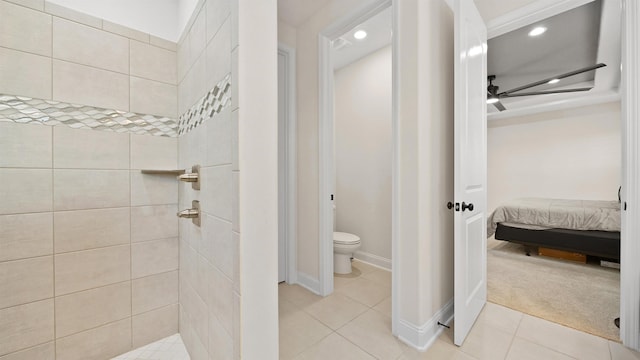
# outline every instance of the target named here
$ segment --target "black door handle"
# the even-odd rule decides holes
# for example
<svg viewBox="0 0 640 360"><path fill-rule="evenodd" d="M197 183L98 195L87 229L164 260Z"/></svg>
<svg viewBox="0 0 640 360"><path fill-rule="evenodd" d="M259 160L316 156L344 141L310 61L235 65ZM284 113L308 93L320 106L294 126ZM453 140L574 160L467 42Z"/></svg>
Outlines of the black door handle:
<svg viewBox="0 0 640 360"><path fill-rule="evenodd" d="M451 209L453 208L453 204L452 202L448 202L447 205L447 209Z"/></svg>
<svg viewBox="0 0 640 360"><path fill-rule="evenodd" d="M469 211L473 211L474 209L474 205L472 203L466 204L464 201L462 204L462 210L463 212L468 209Z"/></svg>

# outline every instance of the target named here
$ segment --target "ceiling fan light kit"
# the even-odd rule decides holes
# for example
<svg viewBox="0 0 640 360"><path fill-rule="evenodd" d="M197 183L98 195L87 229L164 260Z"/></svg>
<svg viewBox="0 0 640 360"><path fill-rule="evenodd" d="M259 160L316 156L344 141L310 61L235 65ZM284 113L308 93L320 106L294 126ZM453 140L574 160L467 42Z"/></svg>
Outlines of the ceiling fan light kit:
<svg viewBox="0 0 640 360"><path fill-rule="evenodd" d="M514 88L503 92L498 92L499 87L492 82L496 79L496 75L489 75L488 80L489 84L487 88L487 103L492 104L500 111L507 110L500 101L500 99L504 98L525 96L544 95L562 93L590 91L591 87L568 89L563 89L527 92L520 92L523 90L529 89L541 85L558 83L562 79L598 69L607 65L603 63L600 63L555 76Z"/></svg>

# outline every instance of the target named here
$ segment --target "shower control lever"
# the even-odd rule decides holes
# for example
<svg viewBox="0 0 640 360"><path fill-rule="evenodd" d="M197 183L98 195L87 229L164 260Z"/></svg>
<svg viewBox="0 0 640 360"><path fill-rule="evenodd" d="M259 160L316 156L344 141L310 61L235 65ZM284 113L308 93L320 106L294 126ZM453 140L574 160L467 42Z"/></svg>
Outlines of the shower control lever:
<svg viewBox="0 0 640 360"><path fill-rule="evenodd" d="M184 218L191 219L193 223L197 226L201 226L201 217L199 201L193 199L192 204L192 208L183 210L178 212L177 215L180 218Z"/></svg>
<svg viewBox="0 0 640 360"><path fill-rule="evenodd" d="M200 190L200 166L198 165L193 165L191 173L185 173L178 176L177 179L184 182L188 182L192 184L192 189L196 190Z"/></svg>

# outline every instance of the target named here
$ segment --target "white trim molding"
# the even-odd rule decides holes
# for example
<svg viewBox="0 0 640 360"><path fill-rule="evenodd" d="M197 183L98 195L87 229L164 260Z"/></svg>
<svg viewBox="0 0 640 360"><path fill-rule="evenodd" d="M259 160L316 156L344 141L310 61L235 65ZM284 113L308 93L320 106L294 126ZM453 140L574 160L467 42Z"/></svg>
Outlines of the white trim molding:
<svg viewBox="0 0 640 360"><path fill-rule="evenodd" d="M320 290L320 283L318 279L314 278L307 274L303 272L297 272L297 284L317 295L321 295Z"/></svg>
<svg viewBox="0 0 640 360"><path fill-rule="evenodd" d="M358 260L377 267L390 271L392 270L392 264L391 260L377 255L362 251L356 251L354 254L354 258Z"/></svg>
<svg viewBox="0 0 640 360"><path fill-rule="evenodd" d="M318 82L319 86L318 113L319 155L319 242L318 246L319 254L319 271L320 295L327 296L333 292L333 203L330 197L333 193L334 175L333 125L334 120L333 103L334 92L333 75L333 65L331 55L331 42L349 30L375 15L388 8L392 5L391 0L374 0L358 8L329 25L318 34Z"/></svg>
<svg viewBox="0 0 640 360"><path fill-rule="evenodd" d="M491 20L487 24L487 35L489 39L493 38L514 30L534 23L547 18L596 0L539 0Z"/></svg>
<svg viewBox="0 0 640 360"><path fill-rule="evenodd" d="M622 226L621 235L621 276L620 313L621 317L620 336L624 345L636 350L640 350L640 285L640 264L637 260L640 253L640 243L638 239L640 232L640 190L638 182L640 178L640 125L638 121L640 114L640 107L638 103L640 96L640 5L637 0L623 0L622 62L623 66L622 83L622 100L621 104L623 136L622 143L623 163L621 205Z"/></svg>
<svg viewBox="0 0 640 360"><path fill-rule="evenodd" d="M296 60L295 49L280 43L278 45L278 54L283 56L285 63L286 100L285 113L286 125L284 130L285 134L283 141L285 141L285 202L286 262L286 282L294 285L297 281L297 181L297 140L296 136L297 132L296 103Z"/></svg>
<svg viewBox="0 0 640 360"><path fill-rule="evenodd" d="M450 324L451 320L453 319L454 313L453 299L451 299L427 322L419 326L410 323L402 319L398 320L398 338L405 343L415 348L420 351L425 351L433 344L444 330L444 327L438 324L439 322L446 325Z"/></svg>

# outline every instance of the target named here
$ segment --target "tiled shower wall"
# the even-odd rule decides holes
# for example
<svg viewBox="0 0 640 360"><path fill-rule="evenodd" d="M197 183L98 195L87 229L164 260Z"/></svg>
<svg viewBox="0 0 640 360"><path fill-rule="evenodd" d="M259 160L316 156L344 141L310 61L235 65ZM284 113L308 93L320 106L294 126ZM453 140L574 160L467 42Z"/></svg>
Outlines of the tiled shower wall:
<svg viewBox="0 0 640 360"><path fill-rule="evenodd" d="M35 359L106 359L178 331L178 273L179 257L177 209L178 185L174 176L142 175L140 169L175 169L177 165L177 138L75 129L61 125L55 126L17 124L0 118L0 279L0 360ZM39 0L0 1L0 93L61 101L175 118L177 114L177 68L175 47L173 43Z"/></svg>
<svg viewBox="0 0 640 360"><path fill-rule="evenodd" d="M240 298L239 273L239 244L240 240L238 216L238 149L237 134L238 124L235 82L238 78L232 73L231 80L231 100L224 103L223 109L178 138L179 168L188 168L197 164L202 166L202 183L200 191L195 191L187 184L179 184L180 208L189 208L192 200L199 200L203 215L201 228L184 219L180 223L180 332L193 360L227 359L240 358L239 311ZM222 80L228 77L236 67L232 62L237 51L235 0L207 0L199 3L178 47L178 100L181 115Z"/></svg>
<svg viewBox="0 0 640 360"><path fill-rule="evenodd" d="M177 166L177 138L74 129L64 126L29 125L0 122L0 260L0 359L106 359L178 331L178 259L177 182L174 177L141 174L140 168L171 169Z"/></svg>
<svg viewBox="0 0 640 360"><path fill-rule="evenodd" d="M0 94L20 95L41 99L45 99L160 116L177 117L177 103L176 44L87 15L69 10L42 0L14 0L10 2L0 0Z"/></svg>

